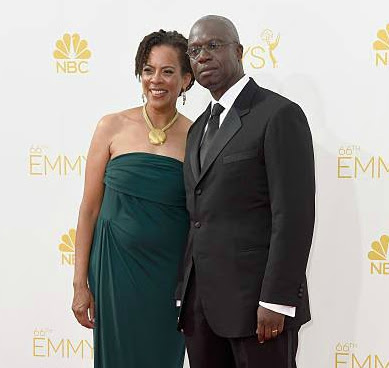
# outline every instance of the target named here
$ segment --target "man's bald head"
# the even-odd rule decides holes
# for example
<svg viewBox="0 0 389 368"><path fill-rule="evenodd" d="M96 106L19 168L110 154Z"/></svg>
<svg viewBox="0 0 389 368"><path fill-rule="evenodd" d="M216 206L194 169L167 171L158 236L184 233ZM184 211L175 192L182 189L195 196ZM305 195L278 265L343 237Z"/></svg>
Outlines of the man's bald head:
<svg viewBox="0 0 389 368"><path fill-rule="evenodd" d="M196 27L204 23L211 22L215 25L214 26L225 30L223 31L226 32L231 41L235 42L240 43L238 32L235 26L232 22L232 21L225 17L216 15L206 15L197 20L192 27L190 33L192 33L192 30Z"/></svg>

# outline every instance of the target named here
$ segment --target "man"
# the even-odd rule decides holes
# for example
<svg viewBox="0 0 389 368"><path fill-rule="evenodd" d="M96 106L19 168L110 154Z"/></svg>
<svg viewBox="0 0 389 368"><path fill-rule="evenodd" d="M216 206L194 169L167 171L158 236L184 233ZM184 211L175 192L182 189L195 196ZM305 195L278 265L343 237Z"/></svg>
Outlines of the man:
<svg viewBox="0 0 389 368"><path fill-rule="evenodd" d="M188 50L196 81L211 92L212 102L192 126L188 135L184 171L188 210L191 218L191 227L183 265L182 279L177 291L177 299L183 301L178 326L184 331L191 368L287 368L296 367L295 359L299 327L310 319L307 285L305 272L311 244L314 222L314 163L311 134L304 114L298 105L277 94L259 87L253 80L244 75L242 60L243 49L235 27L228 19L218 16L205 16L197 21L190 30Z"/></svg>

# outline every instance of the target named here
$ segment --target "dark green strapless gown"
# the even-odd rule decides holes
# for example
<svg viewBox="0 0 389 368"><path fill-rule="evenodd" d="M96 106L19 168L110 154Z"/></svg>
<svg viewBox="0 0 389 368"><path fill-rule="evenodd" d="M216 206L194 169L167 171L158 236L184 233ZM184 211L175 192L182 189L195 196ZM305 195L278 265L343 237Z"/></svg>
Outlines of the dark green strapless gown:
<svg viewBox="0 0 389 368"><path fill-rule="evenodd" d="M182 368L184 356L184 339L176 329L178 311L175 306L174 295L177 280L178 264L185 246L189 224L189 219L185 206L185 193L183 181L182 163L174 158L141 152L123 154L114 158L107 165L105 175L105 191L99 216L96 224L90 258L89 275L89 283L95 299L96 311L94 334L95 360L95 368Z"/></svg>

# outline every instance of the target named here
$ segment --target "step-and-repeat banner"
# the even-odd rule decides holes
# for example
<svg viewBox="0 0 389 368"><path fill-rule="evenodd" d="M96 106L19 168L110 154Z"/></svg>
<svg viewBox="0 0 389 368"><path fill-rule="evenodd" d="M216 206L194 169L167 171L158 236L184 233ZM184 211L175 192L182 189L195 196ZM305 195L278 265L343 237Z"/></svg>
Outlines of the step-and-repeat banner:
<svg viewBox="0 0 389 368"><path fill-rule="evenodd" d="M228 2L220 0L204 1L139 2L99 0L76 1L42 0L17 0L2 6L0 21L2 53L0 60L1 122L1 188L0 192L1 224L0 241L2 260L0 270L1 314L1 365L5 367L93 367L93 333L78 325L71 312L75 230L82 190L87 150L97 122L103 115L141 104L141 87L134 75L134 59L137 47L143 36L155 30L178 30L187 36L193 21L206 14L220 14L228 17L237 25L244 48L243 64L246 72L262 86L276 91L299 103L307 114L314 139L317 183L317 216L314 240L308 270L313 320L301 329L298 362L300 368L389 368L388 330L389 278L388 244L389 240L389 108L389 4L387 0L360 1L289 0ZM193 120L209 102L209 93L196 84L188 94L185 107L178 99L178 109Z"/></svg>

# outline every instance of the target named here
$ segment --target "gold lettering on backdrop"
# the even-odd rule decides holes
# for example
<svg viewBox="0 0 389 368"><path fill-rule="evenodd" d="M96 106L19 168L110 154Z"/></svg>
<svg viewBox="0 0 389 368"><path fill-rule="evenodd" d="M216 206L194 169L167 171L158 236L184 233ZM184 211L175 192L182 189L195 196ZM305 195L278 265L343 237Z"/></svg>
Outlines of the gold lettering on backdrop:
<svg viewBox="0 0 389 368"><path fill-rule="evenodd" d="M363 166L359 158L357 157L355 157L355 165L354 174L354 178L357 178L358 174L358 165L362 170L363 172L367 172L368 169L371 164L371 177L374 178L374 157L371 157L371 158L365 168Z"/></svg>
<svg viewBox="0 0 389 368"><path fill-rule="evenodd" d="M280 39L280 33L275 37L270 29L266 29L260 34L261 44L257 44L249 46L243 51L242 61L248 60L248 64L254 69L263 69L270 60L273 69L278 67L278 61L275 55L275 51L278 46Z"/></svg>
<svg viewBox="0 0 389 368"><path fill-rule="evenodd" d="M344 343L346 344L337 343L335 350L335 368L389 368L389 363L388 359L383 359L379 355L375 354L363 355L364 356L359 355L354 351L358 346L354 343Z"/></svg>
<svg viewBox="0 0 389 368"><path fill-rule="evenodd" d="M371 262L370 274L389 275L389 263L387 262Z"/></svg>
<svg viewBox="0 0 389 368"><path fill-rule="evenodd" d="M62 155L62 154L55 156L44 153L43 149L38 146L32 146L29 153L28 166L29 175L34 176L46 176L55 174L61 176L66 176L70 174L78 174L78 177L82 175L85 169L86 161L86 155L80 155L73 157L66 155Z"/></svg>
<svg viewBox="0 0 389 368"><path fill-rule="evenodd" d="M366 357L366 358L362 364L361 366L360 362L357 359L355 355L353 353L352 355L352 368L372 368L371 363L371 357L370 355ZM368 364L366 367L365 365L368 363Z"/></svg>
<svg viewBox="0 0 389 368"><path fill-rule="evenodd" d="M84 340L81 340L76 348L74 348L70 340L67 340L67 355L69 358L70 354L70 349L72 350L75 355L77 355L79 349L81 348L81 357L84 358L84 343L83 345Z"/></svg>
<svg viewBox="0 0 389 368"><path fill-rule="evenodd" d="M386 166L386 165L382 157L380 155L378 158L378 178L382 177L381 176L381 167L383 166L387 174L388 172L389 174L389 166Z"/></svg>
<svg viewBox="0 0 389 368"><path fill-rule="evenodd" d="M350 173L347 172L348 175L347 176L343 169L349 169L352 167L349 165L343 165L344 161L348 160L352 160L352 157L338 157L338 178L352 178L352 174L351 176Z"/></svg>
<svg viewBox="0 0 389 368"><path fill-rule="evenodd" d="M91 359L93 358L94 354L94 349L92 345L86 340L84 340L84 342L87 346L89 348L90 358Z"/></svg>
<svg viewBox="0 0 389 368"><path fill-rule="evenodd" d="M80 62L72 61L63 61L61 62L57 61L56 63L56 67L57 73L74 74L78 73L83 74L88 73L88 62L84 61Z"/></svg>
<svg viewBox="0 0 389 368"><path fill-rule="evenodd" d="M352 351L357 348L357 344L353 343L340 343L340 342L336 345L335 350L335 360L334 364L335 368L350 368L350 356L353 356Z"/></svg>
<svg viewBox="0 0 389 368"><path fill-rule="evenodd" d="M370 273L372 274L376 273L378 274L382 274L383 272L383 268L382 263L379 263L371 262Z"/></svg>
<svg viewBox="0 0 389 368"><path fill-rule="evenodd" d="M62 253L61 256L61 264L64 265L74 266L75 264L75 254L73 253Z"/></svg>
<svg viewBox="0 0 389 368"><path fill-rule="evenodd" d="M348 363L347 359L345 362L344 358L349 356L349 353L341 353L337 352L335 355L335 367L337 368L342 367L342 364L346 364Z"/></svg>
<svg viewBox="0 0 389 368"><path fill-rule="evenodd" d="M81 175L81 170L82 166L81 161L83 158L86 163L86 159L85 156L78 156L73 166L70 160L66 155L64 158L64 167L65 175L67 175L68 171L68 165L73 172L76 168L77 166L78 170L78 174Z"/></svg>
<svg viewBox="0 0 389 368"><path fill-rule="evenodd" d="M375 65L377 66L381 65L386 66L388 66L388 52L382 53L377 52L376 54Z"/></svg>
<svg viewBox="0 0 389 368"><path fill-rule="evenodd" d="M61 339L56 348L49 337L47 340L47 356L50 357L50 348L51 346L54 351L54 355L55 354L61 349L61 352L63 358L64 356L64 339Z"/></svg>
<svg viewBox="0 0 389 368"><path fill-rule="evenodd" d="M73 358L77 357L83 359L93 359L94 351L92 344L88 340L82 339L77 341L63 338L59 339L55 339L52 337L47 337L47 331L42 330L37 334L34 330L33 345L33 357L46 358L58 357L65 358Z"/></svg>
<svg viewBox="0 0 389 368"><path fill-rule="evenodd" d="M36 166L40 167L41 163L42 153L42 149L41 147L32 145L30 148L29 153L30 153L29 158L29 171L30 175L43 175L42 171L40 171L37 169L35 169Z"/></svg>
<svg viewBox="0 0 389 368"><path fill-rule="evenodd" d="M263 47L259 46L255 46L250 49L250 53L251 55L255 60L258 64L256 64L251 61L250 62L251 67L255 69L260 69L264 67L265 65L265 59L259 54L264 53L265 53L265 49Z"/></svg>
<svg viewBox="0 0 389 368"><path fill-rule="evenodd" d="M56 171L55 170L58 164L58 171L59 175L63 174L61 169L62 163L61 156L57 156L57 157L54 162L54 167L52 164L48 156L45 155L44 158L44 172L46 176L48 171L47 169L49 165L49 169L50 167L52 171Z"/></svg>
<svg viewBox="0 0 389 368"><path fill-rule="evenodd" d="M77 73L78 69L77 67L77 63L74 61L68 61L70 62L66 62L67 66L67 73L68 73L72 74Z"/></svg>
<svg viewBox="0 0 389 368"><path fill-rule="evenodd" d="M384 365L381 361L379 357L376 354L374 360L375 364L375 368L389 368L389 361Z"/></svg>
<svg viewBox="0 0 389 368"><path fill-rule="evenodd" d="M67 71L67 67L66 63L56 62L56 67L57 73L61 73L59 72L66 73Z"/></svg>
<svg viewBox="0 0 389 368"><path fill-rule="evenodd" d="M88 65L88 63L86 61L82 61L78 63L78 71L83 74L86 73L88 73L89 70L87 69Z"/></svg>
<svg viewBox="0 0 389 368"><path fill-rule="evenodd" d="M389 171L389 162L385 160L382 156L374 156L362 157L360 154L360 150L359 146L350 146L346 147L340 147L338 152L337 163L337 179L358 179L364 177L369 177L372 179L380 179L384 177L388 177Z"/></svg>
<svg viewBox="0 0 389 368"><path fill-rule="evenodd" d="M93 359L93 348L87 340L81 340L78 342L73 342L69 339L61 339L57 344L51 339L47 337L46 355L43 355L49 358L55 355L60 356L63 358L78 357L82 359L86 358ZM90 354L86 354L85 349L88 353ZM66 350L64 349L66 345Z"/></svg>
<svg viewBox="0 0 389 368"><path fill-rule="evenodd" d="M29 171L30 175L43 175L42 171L39 171L38 168L34 168L36 167L40 167L42 163L41 158L42 160L42 155L32 154L30 154L29 159Z"/></svg>
<svg viewBox="0 0 389 368"><path fill-rule="evenodd" d="M44 352L42 355L42 351L39 349L43 349L45 346L40 344L40 342L45 340L45 338L39 337L34 337L33 340L33 356L36 357L43 357L45 356Z"/></svg>

